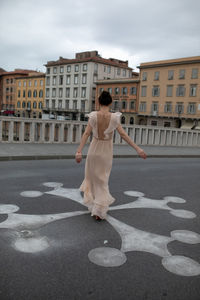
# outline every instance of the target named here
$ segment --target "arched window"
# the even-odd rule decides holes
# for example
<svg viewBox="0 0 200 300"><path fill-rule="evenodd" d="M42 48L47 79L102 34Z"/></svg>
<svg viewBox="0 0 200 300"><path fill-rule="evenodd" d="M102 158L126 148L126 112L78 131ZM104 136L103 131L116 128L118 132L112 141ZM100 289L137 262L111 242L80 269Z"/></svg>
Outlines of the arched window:
<svg viewBox="0 0 200 300"><path fill-rule="evenodd" d="M33 95L34 98L38 97L37 96L37 90L34 90Z"/></svg>
<svg viewBox="0 0 200 300"><path fill-rule="evenodd" d="M134 118L132 117L130 117L130 124L134 124Z"/></svg>
<svg viewBox="0 0 200 300"><path fill-rule="evenodd" d="M31 106L31 102L29 100L27 103L27 108L29 108L30 110Z"/></svg>
<svg viewBox="0 0 200 300"><path fill-rule="evenodd" d="M126 117L122 116L121 121L122 124L125 124L125 118Z"/></svg>
<svg viewBox="0 0 200 300"><path fill-rule="evenodd" d="M17 108L20 108L21 106L21 102L19 100L17 103Z"/></svg>
<svg viewBox="0 0 200 300"><path fill-rule="evenodd" d="M43 96L43 90L40 90L39 93L39 97L42 98Z"/></svg>
<svg viewBox="0 0 200 300"><path fill-rule="evenodd" d="M39 109L42 109L42 102L39 102Z"/></svg>
<svg viewBox="0 0 200 300"><path fill-rule="evenodd" d="M31 98L31 90L29 90L28 93L28 97Z"/></svg>
<svg viewBox="0 0 200 300"><path fill-rule="evenodd" d="M33 103L33 108L36 109L37 107L37 102L35 100Z"/></svg>
<svg viewBox="0 0 200 300"><path fill-rule="evenodd" d="M26 106L26 104L24 100L22 103L22 108L25 108Z"/></svg>

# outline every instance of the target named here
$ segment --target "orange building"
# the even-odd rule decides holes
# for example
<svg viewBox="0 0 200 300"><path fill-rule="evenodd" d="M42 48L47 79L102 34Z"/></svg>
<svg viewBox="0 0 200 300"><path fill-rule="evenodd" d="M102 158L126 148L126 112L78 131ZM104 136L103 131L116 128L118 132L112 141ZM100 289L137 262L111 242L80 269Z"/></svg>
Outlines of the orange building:
<svg viewBox="0 0 200 300"><path fill-rule="evenodd" d="M41 118L42 116L42 109L44 105L45 85L45 73L36 72L38 73L30 74L28 76L18 77L16 80L16 98L15 113L18 117L35 118Z"/></svg>
<svg viewBox="0 0 200 300"><path fill-rule="evenodd" d="M123 79L125 78L116 79L100 80L96 81L96 109L99 110L98 98L102 91L104 90L108 91L111 95L113 100L112 107L112 111L118 111L122 112L121 124L133 124L137 123L138 98L139 88L139 79L137 79L137 73L134 72L134 78L129 78Z"/></svg>
<svg viewBox="0 0 200 300"><path fill-rule="evenodd" d="M200 126L199 119L200 121L200 56L191 57L167 60L143 63L139 65L140 73L140 82L139 105L138 113L139 117L139 124L144 125L149 125L171 127L185 128L192 129Z"/></svg>
<svg viewBox="0 0 200 300"><path fill-rule="evenodd" d="M7 72L1 72L0 75L0 107L1 115L14 115L15 110L16 96L16 79L21 76L28 76L29 72L36 72L34 71L28 70L16 69L15 71Z"/></svg>

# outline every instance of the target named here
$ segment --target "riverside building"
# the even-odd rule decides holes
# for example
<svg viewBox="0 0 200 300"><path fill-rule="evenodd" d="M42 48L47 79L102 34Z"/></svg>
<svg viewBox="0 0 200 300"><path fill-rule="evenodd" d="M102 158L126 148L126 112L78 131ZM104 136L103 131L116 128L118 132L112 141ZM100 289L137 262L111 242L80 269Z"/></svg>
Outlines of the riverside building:
<svg viewBox="0 0 200 300"><path fill-rule="evenodd" d="M96 109L100 108L99 107L98 102L98 98L102 91L104 90L108 91L111 95L113 100L112 107L112 111L114 112L118 111L122 112L121 123L123 124L130 125L137 124L138 97L139 91L139 76L135 76L132 78L127 78L99 80L96 83L97 87L96 94Z"/></svg>
<svg viewBox="0 0 200 300"><path fill-rule="evenodd" d="M128 65L128 61L124 61L112 58L106 59L100 56L97 51L91 51L87 52L76 53L75 59L68 59L61 57L56 61L49 61L46 65L46 81L45 102L45 106L43 112L52 116L53 115L58 118L77 120L85 120L86 114L95 109L96 84L97 80L102 80L122 78L128 78L132 77L132 69Z"/></svg>
<svg viewBox="0 0 200 300"><path fill-rule="evenodd" d="M191 57L143 63L138 67L140 70L140 88L138 114L139 124L146 125L195 129L200 128L199 119L200 121L200 56L194 56L196 57Z"/></svg>

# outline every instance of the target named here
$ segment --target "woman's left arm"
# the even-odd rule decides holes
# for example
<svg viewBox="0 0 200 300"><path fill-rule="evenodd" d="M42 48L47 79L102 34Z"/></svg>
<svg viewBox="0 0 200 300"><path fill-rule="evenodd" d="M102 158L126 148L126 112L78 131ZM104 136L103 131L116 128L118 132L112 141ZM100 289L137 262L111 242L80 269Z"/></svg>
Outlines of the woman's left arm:
<svg viewBox="0 0 200 300"><path fill-rule="evenodd" d="M92 128L90 124L88 122L88 124L81 138L80 144L78 148L77 149L75 157L76 158L76 162L79 163L81 162L82 158L82 150L84 147L92 131Z"/></svg>

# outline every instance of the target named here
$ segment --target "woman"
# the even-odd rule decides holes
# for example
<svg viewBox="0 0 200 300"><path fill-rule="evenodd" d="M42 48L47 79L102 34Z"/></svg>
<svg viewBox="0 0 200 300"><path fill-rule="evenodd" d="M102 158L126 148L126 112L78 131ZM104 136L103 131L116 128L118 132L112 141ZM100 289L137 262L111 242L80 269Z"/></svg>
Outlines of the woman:
<svg viewBox="0 0 200 300"><path fill-rule="evenodd" d="M112 166L113 152L113 133L116 128L120 135L129 145L135 149L141 158L145 159L146 155L144 151L133 142L123 129L120 123L121 112L112 113L108 112L112 103L112 96L107 92L103 91L99 98L100 111L94 111L88 114L89 118L88 124L82 137L75 157L77 163L80 163L82 159L82 154L81 152L91 132L94 134L88 150L85 167L85 177L79 189L84 193L84 201L92 215L97 219L105 219L109 207L115 200L111 195L109 191L108 182Z"/></svg>

